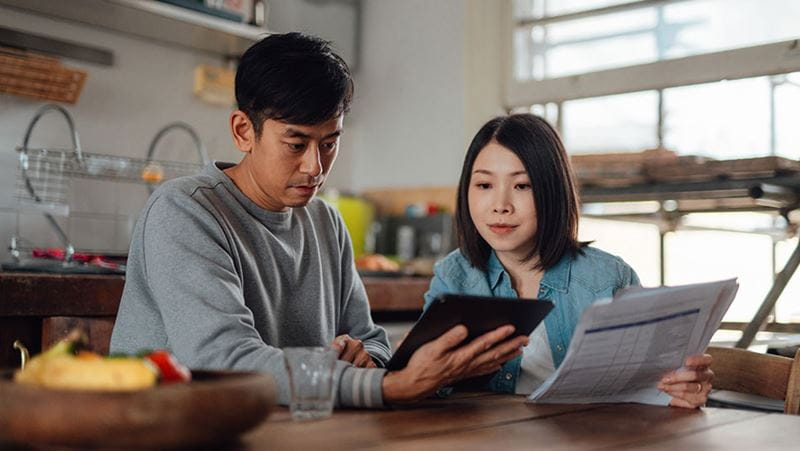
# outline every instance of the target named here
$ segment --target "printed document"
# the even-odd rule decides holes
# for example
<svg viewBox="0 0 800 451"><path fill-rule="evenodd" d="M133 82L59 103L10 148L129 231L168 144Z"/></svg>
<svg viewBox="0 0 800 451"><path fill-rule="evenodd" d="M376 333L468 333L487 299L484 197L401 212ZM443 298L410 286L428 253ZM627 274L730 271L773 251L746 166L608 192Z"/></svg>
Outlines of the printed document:
<svg viewBox="0 0 800 451"><path fill-rule="evenodd" d="M626 402L667 405L671 397L655 388L664 374L682 367L686 356L703 353L739 289L735 279L721 281L672 287L647 288L633 287L619 292L614 299L595 303L585 311L575 331L566 356L557 371L528 397L529 401L539 403L603 403Z"/></svg>

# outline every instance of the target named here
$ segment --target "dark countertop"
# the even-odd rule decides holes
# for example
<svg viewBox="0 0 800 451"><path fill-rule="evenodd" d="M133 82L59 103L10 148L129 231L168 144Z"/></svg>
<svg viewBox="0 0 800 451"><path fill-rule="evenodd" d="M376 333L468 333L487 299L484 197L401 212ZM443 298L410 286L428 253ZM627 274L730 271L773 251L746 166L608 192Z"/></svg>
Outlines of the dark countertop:
<svg viewBox="0 0 800 451"><path fill-rule="evenodd" d="M0 317L77 316L112 316L116 315L124 284L124 276L114 275L76 275L6 272L0 272ZM364 277L363 281L369 297L372 310L376 312L407 311L420 311L423 304L423 295L428 288L431 279L424 277L398 277L394 278Z"/></svg>

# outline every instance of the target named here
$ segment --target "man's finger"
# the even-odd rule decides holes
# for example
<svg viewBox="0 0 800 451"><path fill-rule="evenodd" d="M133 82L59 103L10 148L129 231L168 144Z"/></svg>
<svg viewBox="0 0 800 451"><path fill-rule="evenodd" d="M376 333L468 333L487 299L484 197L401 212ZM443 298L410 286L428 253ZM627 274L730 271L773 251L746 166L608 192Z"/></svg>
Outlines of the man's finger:
<svg viewBox="0 0 800 451"><path fill-rule="evenodd" d="M497 358L485 364L484 366L497 366L499 370L502 366L502 365L511 360L523 354L521 349L516 349L508 353L504 354Z"/></svg>
<svg viewBox="0 0 800 451"><path fill-rule="evenodd" d="M346 348L342 354L341 360L354 361L363 350L363 343L359 340L350 338L347 342Z"/></svg>
<svg viewBox="0 0 800 451"><path fill-rule="evenodd" d="M359 353L354 360L354 365L358 367L366 368L372 361L372 360L369 354L365 351Z"/></svg>
<svg viewBox="0 0 800 451"><path fill-rule="evenodd" d="M514 332L514 326L510 325L505 325L484 334L480 336L459 350L468 360L470 360L493 347L498 343L502 341Z"/></svg>
<svg viewBox="0 0 800 451"><path fill-rule="evenodd" d="M521 352L521 348L528 344L528 336L519 336L497 345L489 350L482 353L474 359L476 366L478 366L489 363L504 363L517 355L512 355Z"/></svg>
<svg viewBox="0 0 800 451"><path fill-rule="evenodd" d="M337 351L337 358L341 356L344 351L346 347L347 338L350 336L345 335L341 335L336 337L333 341L331 345L332 348Z"/></svg>
<svg viewBox="0 0 800 451"><path fill-rule="evenodd" d="M495 373L501 369L503 365L483 365L470 373L467 377L474 377L486 375L490 374Z"/></svg>
<svg viewBox="0 0 800 451"><path fill-rule="evenodd" d="M449 330L433 341L422 347L428 347L438 355L443 354L461 343L469 335L466 327L462 325L457 325Z"/></svg>

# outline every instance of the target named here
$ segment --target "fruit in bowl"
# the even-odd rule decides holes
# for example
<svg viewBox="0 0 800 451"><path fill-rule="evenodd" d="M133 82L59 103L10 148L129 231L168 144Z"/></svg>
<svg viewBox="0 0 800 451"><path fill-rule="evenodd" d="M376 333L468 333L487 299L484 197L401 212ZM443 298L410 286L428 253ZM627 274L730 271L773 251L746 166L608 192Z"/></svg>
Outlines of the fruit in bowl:
<svg viewBox="0 0 800 451"><path fill-rule="evenodd" d="M146 389L154 386L158 383L187 382L191 379L191 373L174 359L167 351L161 350L143 353L139 356L122 356L114 355L106 357L82 349L86 337L80 331L73 331L67 337L46 351L32 359L25 367L14 374L14 381L18 383L34 385L55 389L107 391L130 391Z"/></svg>

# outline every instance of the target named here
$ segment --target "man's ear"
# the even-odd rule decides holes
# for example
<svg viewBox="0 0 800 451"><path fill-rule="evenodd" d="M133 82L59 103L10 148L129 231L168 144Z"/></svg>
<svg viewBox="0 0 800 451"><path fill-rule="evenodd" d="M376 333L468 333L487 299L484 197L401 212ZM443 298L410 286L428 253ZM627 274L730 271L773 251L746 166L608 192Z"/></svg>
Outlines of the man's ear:
<svg viewBox="0 0 800 451"><path fill-rule="evenodd" d="M238 109L231 113L230 120L230 126L233 139L236 146L240 151L247 153L252 151L256 143L255 132L252 123L246 114L242 111Z"/></svg>

